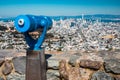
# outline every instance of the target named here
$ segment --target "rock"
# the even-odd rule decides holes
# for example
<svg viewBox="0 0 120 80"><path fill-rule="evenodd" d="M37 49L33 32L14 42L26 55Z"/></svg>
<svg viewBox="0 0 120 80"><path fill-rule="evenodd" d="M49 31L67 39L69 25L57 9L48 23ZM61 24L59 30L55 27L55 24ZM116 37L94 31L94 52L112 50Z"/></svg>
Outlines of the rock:
<svg viewBox="0 0 120 80"><path fill-rule="evenodd" d="M60 61L59 71L61 80L80 80L80 74L79 67L73 67L70 65L64 60Z"/></svg>
<svg viewBox="0 0 120 80"><path fill-rule="evenodd" d="M91 76L92 75L94 71L89 69L83 68L79 68L80 70L81 75L80 73L81 77L81 79L79 80L90 80Z"/></svg>
<svg viewBox="0 0 120 80"><path fill-rule="evenodd" d="M80 63L80 67L92 69L96 70L100 69L102 65L101 62L97 61L85 60L81 60Z"/></svg>
<svg viewBox="0 0 120 80"><path fill-rule="evenodd" d="M114 76L115 80L120 80L120 75L116 75Z"/></svg>
<svg viewBox="0 0 120 80"><path fill-rule="evenodd" d="M120 78L115 78L115 80L120 80Z"/></svg>
<svg viewBox="0 0 120 80"><path fill-rule="evenodd" d="M104 72L100 71L99 71L97 72L96 72L93 74L91 79L89 80L113 80L115 79L108 74Z"/></svg>
<svg viewBox="0 0 120 80"><path fill-rule="evenodd" d="M115 74L120 74L120 59L107 59L109 60L105 60L104 66L106 71L107 72L111 72Z"/></svg>
<svg viewBox="0 0 120 80"><path fill-rule="evenodd" d="M47 73L47 80L60 80L59 77L60 77L59 72L60 71L54 70L48 70Z"/></svg>
<svg viewBox="0 0 120 80"><path fill-rule="evenodd" d="M120 80L120 75L113 78L115 78L115 80Z"/></svg>
<svg viewBox="0 0 120 80"><path fill-rule="evenodd" d="M72 69L71 67L69 71L68 69L69 76L69 80L80 80L81 79L80 74L79 67L72 67Z"/></svg>
<svg viewBox="0 0 120 80"><path fill-rule="evenodd" d="M2 66L2 64L3 64L5 60L2 58L0 58L0 66Z"/></svg>
<svg viewBox="0 0 120 80"><path fill-rule="evenodd" d="M74 67L76 64L78 58L79 60L79 56L74 55L70 57L69 64L70 64Z"/></svg>
<svg viewBox="0 0 120 80"><path fill-rule="evenodd" d="M25 80L25 75L12 74L11 74L7 76L6 79L7 80Z"/></svg>
<svg viewBox="0 0 120 80"><path fill-rule="evenodd" d="M57 70L59 69L59 60L57 59L47 59L47 65L48 69L52 69Z"/></svg>
<svg viewBox="0 0 120 80"><path fill-rule="evenodd" d="M26 57L24 56L20 56L22 57L17 57L13 58L13 64L15 68L15 71L20 74L25 74L26 64Z"/></svg>
<svg viewBox="0 0 120 80"><path fill-rule="evenodd" d="M6 61L4 65L4 67L2 71L3 74L6 75L10 74L13 68L11 63L8 61Z"/></svg>
<svg viewBox="0 0 120 80"><path fill-rule="evenodd" d="M51 76L46 79L49 80L60 80L58 77L54 76L51 74L48 75Z"/></svg>
<svg viewBox="0 0 120 80"><path fill-rule="evenodd" d="M1 76L0 79L0 80L4 80Z"/></svg>
<svg viewBox="0 0 120 80"><path fill-rule="evenodd" d="M63 61L60 61L59 67L59 71L61 79L64 80L69 80L69 78L68 75L69 77L68 72L68 66L66 65L68 65L66 61L65 60L61 60Z"/></svg>

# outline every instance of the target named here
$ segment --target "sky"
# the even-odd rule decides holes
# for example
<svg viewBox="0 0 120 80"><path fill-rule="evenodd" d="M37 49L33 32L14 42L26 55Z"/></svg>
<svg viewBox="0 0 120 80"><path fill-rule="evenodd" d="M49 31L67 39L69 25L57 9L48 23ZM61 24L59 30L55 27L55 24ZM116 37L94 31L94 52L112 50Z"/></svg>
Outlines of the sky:
<svg viewBox="0 0 120 80"><path fill-rule="evenodd" d="M120 0L0 0L0 15L1 17L12 16L16 16L22 14L28 14L39 15L56 16L73 16L85 14L87 15L88 14L109 14L120 15Z"/></svg>

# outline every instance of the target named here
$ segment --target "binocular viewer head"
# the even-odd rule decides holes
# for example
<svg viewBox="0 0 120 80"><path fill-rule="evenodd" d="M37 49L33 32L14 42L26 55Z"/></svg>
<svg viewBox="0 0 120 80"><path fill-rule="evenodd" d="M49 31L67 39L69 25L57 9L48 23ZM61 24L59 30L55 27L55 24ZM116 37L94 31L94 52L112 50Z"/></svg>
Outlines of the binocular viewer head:
<svg viewBox="0 0 120 80"><path fill-rule="evenodd" d="M49 17L45 16L41 16L27 15L20 15L16 17L15 21L14 25L15 23L15 27L17 31L23 33L23 34L25 37L25 39L30 48L28 49L33 50L39 50L43 47L41 47L43 42L44 41L47 30L51 28L52 26L52 21ZM42 31L41 35L38 35L40 36L36 39L33 39L29 34L29 32L32 32L38 30L38 29L42 29Z"/></svg>
<svg viewBox="0 0 120 80"><path fill-rule="evenodd" d="M52 26L52 21L49 17L45 16L40 16L26 15L20 15L16 17L15 22L15 27L17 31L23 33L28 32L32 32L40 28L44 29L42 28L46 27L48 28L46 29L50 29Z"/></svg>

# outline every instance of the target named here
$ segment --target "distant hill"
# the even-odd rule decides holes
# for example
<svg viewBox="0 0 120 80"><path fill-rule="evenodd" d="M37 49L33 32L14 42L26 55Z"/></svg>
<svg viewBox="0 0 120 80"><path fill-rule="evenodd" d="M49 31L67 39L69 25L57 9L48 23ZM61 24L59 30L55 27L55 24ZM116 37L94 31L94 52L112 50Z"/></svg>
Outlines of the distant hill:
<svg viewBox="0 0 120 80"><path fill-rule="evenodd" d="M11 17L7 18L0 18L0 21L8 22L9 21L14 21L15 19L15 17Z"/></svg>
<svg viewBox="0 0 120 80"><path fill-rule="evenodd" d="M120 15L115 15L101 14L96 14L94 15L84 15L84 19L93 20L99 19L102 20L118 20L120 23ZM78 18L82 18L82 15L77 15L79 16L50 16L51 18L58 21L58 20L62 19L63 20L73 18L77 19ZM8 18L0 18L0 22L1 20L6 22L9 21L14 21L15 19L15 17L12 17Z"/></svg>

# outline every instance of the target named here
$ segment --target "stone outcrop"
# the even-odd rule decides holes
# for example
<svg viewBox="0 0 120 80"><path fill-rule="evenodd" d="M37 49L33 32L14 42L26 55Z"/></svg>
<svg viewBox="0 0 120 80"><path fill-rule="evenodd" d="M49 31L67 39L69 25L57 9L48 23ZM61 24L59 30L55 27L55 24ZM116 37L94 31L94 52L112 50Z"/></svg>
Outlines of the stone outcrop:
<svg viewBox="0 0 120 80"><path fill-rule="evenodd" d="M47 73L47 80L60 80L59 75L60 77L60 75L58 71L59 70L48 70Z"/></svg>
<svg viewBox="0 0 120 80"><path fill-rule="evenodd" d="M59 68L60 76L61 80L80 80L80 74L79 67L73 67L70 65L64 60L63 59L60 63L60 68L59 66L60 70Z"/></svg>
<svg viewBox="0 0 120 80"><path fill-rule="evenodd" d="M47 76L47 80L120 80L120 73L119 66L120 66L118 57L116 57L120 52L120 51L114 51L106 52L106 54L104 54L108 56L102 56L103 54L103 52L83 52L85 53L78 51L80 52L72 51L74 52L69 51L71 52L65 53L64 52L57 54L53 53L54 54L49 54L47 53L51 53L52 52L46 52L45 56L46 58L47 66L47 70L46 74ZM9 50L3 51L4 50L0 51L1 54L0 55L2 55L1 59L0 74L0 79L3 80L25 80L25 74L26 60L25 51L21 52L17 52ZM7 53L7 56L3 56L6 55ZM114 54L111 54L112 53ZM107 55L108 54L110 55Z"/></svg>
<svg viewBox="0 0 120 80"><path fill-rule="evenodd" d="M109 60L105 60L105 64L104 64L106 72L111 72L115 74L120 74L120 59L107 59Z"/></svg>
<svg viewBox="0 0 120 80"><path fill-rule="evenodd" d="M20 74L25 74L26 62L26 57L24 56L20 57L17 57L13 58L13 64L16 72Z"/></svg>
<svg viewBox="0 0 120 80"><path fill-rule="evenodd" d="M92 69L96 70L100 69L102 65L100 64L103 64L99 61L95 61L87 60L81 60L80 63L80 67Z"/></svg>
<svg viewBox="0 0 120 80"><path fill-rule="evenodd" d="M4 62L5 61L4 58L0 58L0 67Z"/></svg>
<svg viewBox="0 0 120 80"><path fill-rule="evenodd" d="M108 74L102 71L97 71L99 72L94 73L92 76L91 80L113 80L115 79Z"/></svg>
<svg viewBox="0 0 120 80"><path fill-rule="evenodd" d="M59 60L57 59L48 59L47 62L47 68L49 69L58 70L59 68Z"/></svg>
<svg viewBox="0 0 120 80"><path fill-rule="evenodd" d="M11 72L13 68L11 63L10 65L10 61L6 61L4 64L4 67L2 71L4 75L7 75L11 73Z"/></svg>
<svg viewBox="0 0 120 80"><path fill-rule="evenodd" d="M5 79L0 77L0 80L4 80Z"/></svg>
<svg viewBox="0 0 120 80"><path fill-rule="evenodd" d="M77 59L79 59L79 56L75 55L71 55L73 56L70 56L69 63L70 64L73 66L76 66L77 62Z"/></svg>
<svg viewBox="0 0 120 80"><path fill-rule="evenodd" d="M6 80L25 80L25 75L21 75L14 73L11 74L6 77Z"/></svg>

